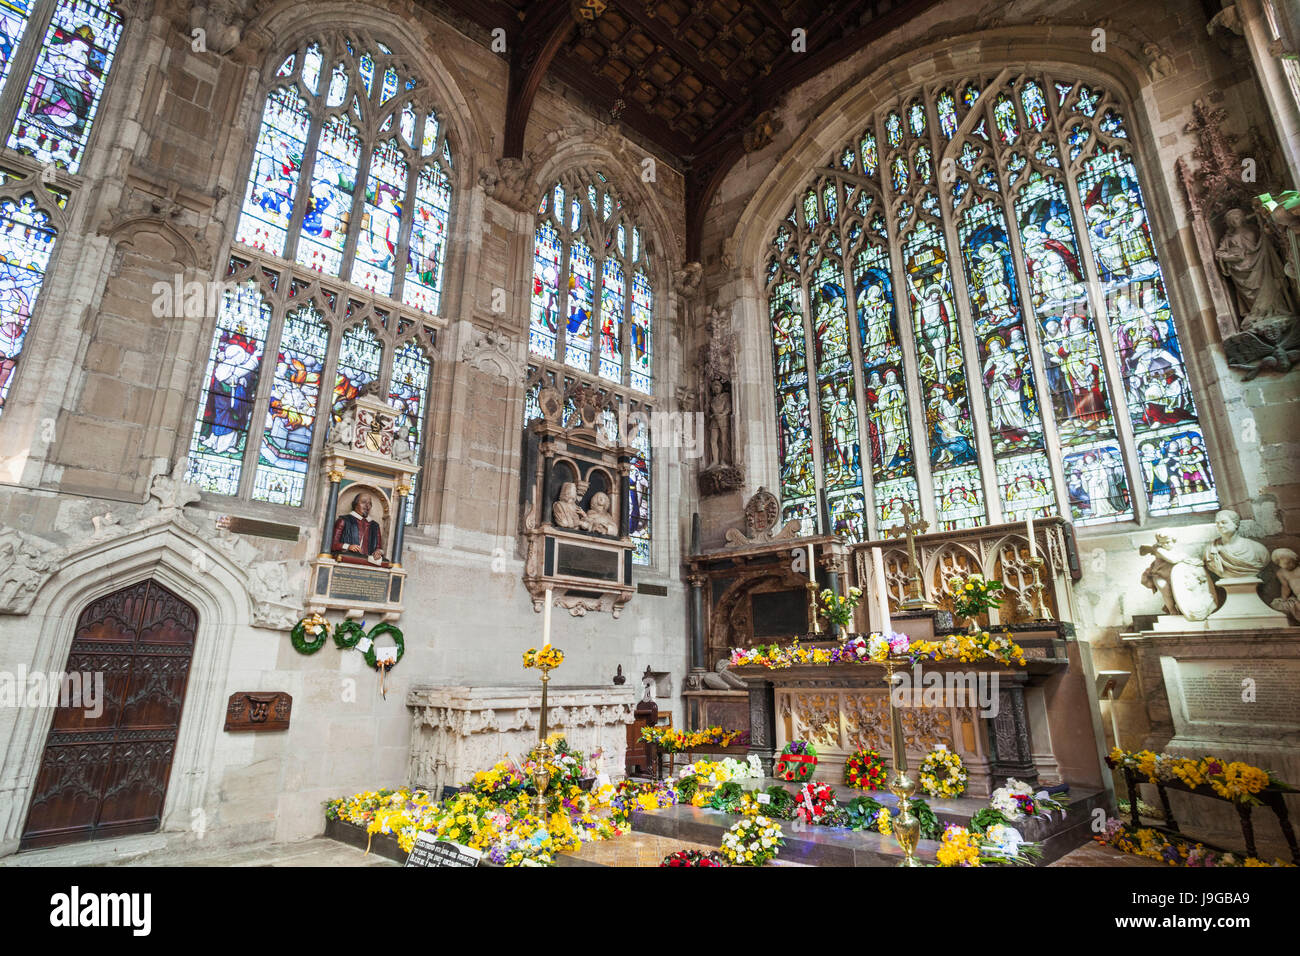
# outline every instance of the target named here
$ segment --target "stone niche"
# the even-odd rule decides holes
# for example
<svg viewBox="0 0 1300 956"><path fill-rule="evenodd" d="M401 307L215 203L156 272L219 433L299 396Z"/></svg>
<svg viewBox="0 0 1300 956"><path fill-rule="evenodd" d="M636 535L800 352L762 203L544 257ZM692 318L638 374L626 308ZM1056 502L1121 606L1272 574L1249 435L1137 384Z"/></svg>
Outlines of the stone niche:
<svg viewBox="0 0 1300 956"><path fill-rule="evenodd" d="M541 683L529 686L416 686L409 690L406 703L413 713L408 776L409 785L428 789L437 796L443 786L469 783L476 771L488 769L506 754L518 763L537 741L541 701ZM579 686L548 689L548 732L563 732L571 746L588 755L599 748L604 772L615 778L623 776L627 742L626 726L633 722L637 695L631 687Z"/></svg>

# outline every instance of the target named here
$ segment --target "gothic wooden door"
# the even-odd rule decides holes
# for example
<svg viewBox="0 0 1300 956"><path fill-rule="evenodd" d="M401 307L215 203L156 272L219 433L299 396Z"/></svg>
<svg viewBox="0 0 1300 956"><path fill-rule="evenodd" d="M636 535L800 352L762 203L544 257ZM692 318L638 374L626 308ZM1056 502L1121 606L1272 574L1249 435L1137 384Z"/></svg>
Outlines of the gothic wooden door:
<svg viewBox="0 0 1300 956"><path fill-rule="evenodd" d="M145 581L105 596L86 607L78 619L66 672L103 673L102 712L96 716L83 704L57 707L30 805L21 848L34 848L158 830L176 743L196 632L197 614L194 608L155 582Z"/></svg>

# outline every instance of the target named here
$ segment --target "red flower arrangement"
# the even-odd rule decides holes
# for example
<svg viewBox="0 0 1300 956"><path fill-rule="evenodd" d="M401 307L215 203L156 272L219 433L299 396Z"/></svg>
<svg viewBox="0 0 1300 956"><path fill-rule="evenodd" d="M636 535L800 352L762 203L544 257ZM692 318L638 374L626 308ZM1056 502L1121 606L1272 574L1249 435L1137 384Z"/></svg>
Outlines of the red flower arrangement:
<svg viewBox="0 0 1300 956"><path fill-rule="evenodd" d="M833 791L830 786L824 783L816 783L808 782L801 787L797 798L796 815L806 823L811 825L822 822L828 811L833 809L837 806Z"/></svg>
<svg viewBox="0 0 1300 956"><path fill-rule="evenodd" d="M724 865L719 854L715 851L683 850L665 856L659 865L661 867L720 867Z"/></svg>
<svg viewBox="0 0 1300 956"><path fill-rule="evenodd" d="M864 790L879 790L885 788L888 774L883 760L877 750L864 748L857 751L849 757L845 764L845 782L851 787Z"/></svg>
<svg viewBox="0 0 1300 956"><path fill-rule="evenodd" d="M789 782L802 782L810 779L817 764L817 750L806 740L795 740L786 745L774 766L774 776Z"/></svg>

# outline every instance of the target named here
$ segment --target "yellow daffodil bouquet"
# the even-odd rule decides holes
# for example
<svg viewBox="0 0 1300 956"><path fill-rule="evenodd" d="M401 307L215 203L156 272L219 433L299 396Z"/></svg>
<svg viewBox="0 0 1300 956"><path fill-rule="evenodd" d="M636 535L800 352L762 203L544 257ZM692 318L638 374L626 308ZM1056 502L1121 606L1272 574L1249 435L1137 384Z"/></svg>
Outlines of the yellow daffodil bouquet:
<svg viewBox="0 0 1300 956"><path fill-rule="evenodd" d="M974 618L991 608L1001 607L1001 593L1004 589L1003 582L996 580L990 580L977 573L966 575L953 576L948 585L948 590L953 602L954 613L966 618Z"/></svg>
<svg viewBox="0 0 1300 956"><path fill-rule="evenodd" d="M851 588L847 595L839 595L829 589L821 591L819 598L823 615L831 622L842 629L847 629L852 625L855 609L862 598L862 591L857 588Z"/></svg>
<svg viewBox="0 0 1300 956"><path fill-rule="evenodd" d="M540 668L544 670L554 669L561 665L564 659L564 653L548 643L540 651L535 648L529 648L523 655L523 667L528 668Z"/></svg>

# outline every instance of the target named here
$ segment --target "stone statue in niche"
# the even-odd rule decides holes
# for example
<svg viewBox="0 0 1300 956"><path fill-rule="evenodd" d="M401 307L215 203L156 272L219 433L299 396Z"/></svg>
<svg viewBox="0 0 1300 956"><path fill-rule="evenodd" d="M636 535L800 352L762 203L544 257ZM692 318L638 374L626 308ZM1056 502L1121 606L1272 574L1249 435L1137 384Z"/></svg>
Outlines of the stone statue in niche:
<svg viewBox="0 0 1300 956"><path fill-rule="evenodd" d="M586 513L580 506L578 502L580 492L576 482L565 482L561 487L559 496L553 505L553 519L556 526L567 529L590 530L590 523Z"/></svg>
<svg viewBox="0 0 1300 956"><path fill-rule="evenodd" d="M1271 606L1276 610L1288 615L1291 620L1300 623L1300 557L1295 550L1287 548L1279 548L1272 551L1270 556L1277 569L1276 573L1281 589L1280 596L1271 602Z"/></svg>
<svg viewBox="0 0 1300 956"><path fill-rule="evenodd" d="M1269 562L1269 553L1264 545L1238 532L1241 522L1240 516L1233 510L1222 510L1216 516L1215 525L1220 537L1205 547L1204 562L1206 570L1218 577L1244 577L1256 575Z"/></svg>
<svg viewBox="0 0 1300 956"><path fill-rule="evenodd" d="M368 563L374 565L387 566L382 548L382 532L378 523L368 517L373 509L373 496L366 492L359 492L353 499L350 512L335 520L332 538L331 552L336 559L350 563Z"/></svg>
<svg viewBox="0 0 1300 956"><path fill-rule="evenodd" d="M1250 223L1244 210L1235 207L1225 214L1226 232L1214 252L1220 271L1231 283L1240 316L1240 329L1248 332L1261 320L1279 317L1287 318L1295 315L1282 262L1268 235Z"/></svg>
<svg viewBox="0 0 1300 956"><path fill-rule="evenodd" d="M596 492L592 497L589 508L586 513L587 525L590 530L598 534L613 535L618 535L618 524L610 510L611 505L609 495L604 492Z"/></svg>
<svg viewBox="0 0 1300 956"><path fill-rule="evenodd" d="M728 384L721 377L714 377L709 384L710 394L708 409L708 432L710 464L715 469L732 465L732 399Z"/></svg>

